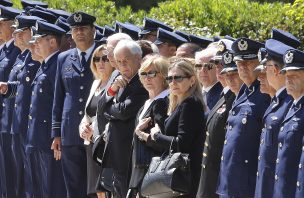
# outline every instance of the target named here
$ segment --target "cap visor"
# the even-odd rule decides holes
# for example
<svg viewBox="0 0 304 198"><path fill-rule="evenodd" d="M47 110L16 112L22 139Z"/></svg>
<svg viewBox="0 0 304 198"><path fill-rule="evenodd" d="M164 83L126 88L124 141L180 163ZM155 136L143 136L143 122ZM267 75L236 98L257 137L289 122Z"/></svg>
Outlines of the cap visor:
<svg viewBox="0 0 304 198"><path fill-rule="evenodd" d="M223 70L219 73L221 74L225 74L226 73L235 71L236 73L238 70L238 69L234 67L229 67L222 69Z"/></svg>
<svg viewBox="0 0 304 198"><path fill-rule="evenodd" d="M163 43L164 43L164 42L158 39L154 42L155 45L159 45Z"/></svg>

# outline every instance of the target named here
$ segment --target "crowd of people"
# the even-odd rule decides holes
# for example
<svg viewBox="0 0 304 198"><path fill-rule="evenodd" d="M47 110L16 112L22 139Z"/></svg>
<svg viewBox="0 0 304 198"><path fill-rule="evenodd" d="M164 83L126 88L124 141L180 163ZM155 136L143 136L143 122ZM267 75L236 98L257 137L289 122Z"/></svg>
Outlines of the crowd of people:
<svg viewBox="0 0 304 198"><path fill-rule="evenodd" d="M63 10L51 9L45 2L21 0L23 10L16 9L10 0L0 0L0 95L0 198L83 198L87 197L110 198L144 198L141 186L147 175L152 158L168 155L168 151L185 153L189 156L191 177L189 192L176 193L176 197L203 198L285 198L304 198L304 131L304 52L299 50L300 40L288 32L275 28L271 29L271 37L263 43L245 37L235 38L228 35L209 38L193 35L177 30L155 19L145 17L143 26L139 27L133 24L116 21L113 26L97 26L95 17L81 11L70 13ZM156 194L151 197L164 197Z"/></svg>

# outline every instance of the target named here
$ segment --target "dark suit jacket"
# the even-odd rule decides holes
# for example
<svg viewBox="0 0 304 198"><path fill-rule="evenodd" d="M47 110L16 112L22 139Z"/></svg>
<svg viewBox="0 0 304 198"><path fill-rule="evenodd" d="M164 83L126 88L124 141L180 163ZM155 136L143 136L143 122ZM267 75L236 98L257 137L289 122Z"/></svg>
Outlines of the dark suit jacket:
<svg viewBox="0 0 304 198"><path fill-rule="evenodd" d="M220 99L220 95L223 89L223 88L220 82L217 82L209 91L208 93L207 91L206 97L207 101L207 105L209 109L210 111L218 101Z"/></svg>
<svg viewBox="0 0 304 198"><path fill-rule="evenodd" d="M135 124L135 120L137 113L140 108L148 98L148 93L144 88L139 80L138 74L136 74L127 85L125 88L119 90L114 99L112 96L108 98L104 108L105 115L109 122L109 133L108 140L105 151L102 166L105 167L112 167L114 170L119 171L127 172L131 153L131 146Z"/></svg>
<svg viewBox="0 0 304 198"><path fill-rule="evenodd" d="M152 157L161 155L160 151L155 150L146 144L146 142L139 140L138 136L134 134L133 142L132 163L132 172L130 184L130 188L134 188L138 186L141 182L151 161ZM167 111L169 102L167 97L165 98L160 98L152 102L149 107L144 114L142 118L146 118L151 117L152 119L151 125L146 130L147 133L149 133L151 128L158 124L161 130L164 131L164 124L167 117ZM139 110L136 120L135 125L136 127L138 123L140 114L143 110L144 106Z"/></svg>
<svg viewBox="0 0 304 198"><path fill-rule="evenodd" d="M197 198L215 198L219 196L215 193L217 185L218 177L223 146L226 132L225 128L229 110L230 110L235 97L234 93L229 90L226 94L221 97L210 112L207 119L206 126L206 139L204 145L202 168L199 189L197 194Z"/></svg>
<svg viewBox="0 0 304 198"><path fill-rule="evenodd" d="M84 114L86 101L89 95L90 90L93 80L93 75L91 71L90 66L92 54L91 54L84 67L81 65L80 58L77 52L76 47L67 51L63 52L58 56L56 77L53 109L52 120L52 137L61 137L61 141L63 146L79 145L83 145L83 139L81 139L78 132L79 130L78 126ZM93 53L97 46L95 43L95 47L92 53Z"/></svg>
<svg viewBox="0 0 304 198"><path fill-rule="evenodd" d="M176 152L178 147L180 152L189 154L191 173L192 179L192 188L190 197L195 197L199 181L201 169L202 151L202 146L205 139L204 128L205 128L204 111L203 104L191 95L183 101L172 113L165 122L165 129L164 134L159 133L155 135L155 142L164 149L162 151L169 151L170 146L173 138L176 139L173 141L172 148ZM176 138L178 136L178 141Z"/></svg>

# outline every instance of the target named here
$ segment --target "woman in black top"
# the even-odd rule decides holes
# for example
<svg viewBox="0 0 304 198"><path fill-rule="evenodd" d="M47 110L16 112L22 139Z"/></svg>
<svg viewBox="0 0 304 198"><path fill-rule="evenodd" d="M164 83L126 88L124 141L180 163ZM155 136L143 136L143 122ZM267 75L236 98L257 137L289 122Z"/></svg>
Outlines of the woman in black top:
<svg viewBox="0 0 304 198"><path fill-rule="evenodd" d="M80 124L79 129L80 137L84 139L84 144L86 144L87 164L87 191L88 195L97 194L98 197L104 197L103 193L96 190L96 185L99 184L98 179L100 171L100 167L93 161L92 156L93 137L97 137L98 130L96 130L96 113L98 101L105 90L105 87L112 72L113 72L113 68L110 64L105 53L106 49L104 45L102 45L95 49L92 57L91 68L92 72L95 77L95 79L92 85L89 97L87 101L85 110L85 114Z"/></svg>
<svg viewBox="0 0 304 198"><path fill-rule="evenodd" d="M189 61L183 60L174 61L169 68L167 80L170 90L169 103L169 107L168 111L169 117L166 119L164 131L161 131L159 126L157 125L151 129L147 139L148 139L148 145L154 148L162 148L163 152L168 151L173 140L172 147L173 151L177 151L178 147L180 152L189 154L192 181L190 194L181 197L195 197L199 182L201 167L203 142L205 138L204 129L205 122L204 117L204 112L203 99L200 85L193 66ZM145 133L143 129L147 127L150 121L150 117L141 123L141 125L136 128L138 134Z"/></svg>
<svg viewBox="0 0 304 198"><path fill-rule="evenodd" d="M142 64L139 73L140 79L142 84L149 94L149 99L145 103L143 107L138 111L136 122L136 126L143 118L152 117L153 123L157 123L162 130L164 127L164 122L167 117L168 101L168 91L167 89L168 85L165 80L168 72L169 63L167 59L158 55L151 55L146 58ZM128 197L136 197L137 193L139 192L142 180L147 170L151 160L153 156L160 154L152 148L146 146L149 130L148 128L145 130L147 133L138 134L134 134L133 144L132 161L132 172L129 187L131 190ZM151 124L152 127L152 121Z"/></svg>

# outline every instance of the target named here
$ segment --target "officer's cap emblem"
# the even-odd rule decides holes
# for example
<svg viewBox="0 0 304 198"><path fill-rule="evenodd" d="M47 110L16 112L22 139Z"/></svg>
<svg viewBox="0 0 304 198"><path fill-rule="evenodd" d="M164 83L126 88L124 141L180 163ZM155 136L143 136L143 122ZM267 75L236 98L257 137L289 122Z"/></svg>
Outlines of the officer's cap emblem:
<svg viewBox="0 0 304 198"><path fill-rule="evenodd" d="M226 47L224 43L221 41L218 45L218 50L221 52L225 51Z"/></svg>
<svg viewBox="0 0 304 198"><path fill-rule="evenodd" d="M35 27L35 31L38 31L39 24L37 23L39 22L36 22Z"/></svg>
<svg viewBox="0 0 304 198"><path fill-rule="evenodd" d="M293 59L293 54L290 50L289 52L285 54L285 62L288 63L292 63Z"/></svg>
<svg viewBox="0 0 304 198"><path fill-rule="evenodd" d="M248 42L242 39L238 42L238 47L240 51L244 51L248 49Z"/></svg>
<svg viewBox="0 0 304 198"><path fill-rule="evenodd" d="M223 55L224 59L224 63L226 64L230 64L232 62L233 58L231 53L226 53Z"/></svg>
<svg viewBox="0 0 304 198"><path fill-rule="evenodd" d="M16 19L15 18L14 23L15 28L18 28L19 26L19 21Z"/></svg>
<svg viewBox="0 0 304 198"><path fill-rule="evenodd" d="M79 12L79 14L76 13L74 16L74 21L77 23L81 23L82 21L82 16Z"/></svg>
<svg viewBox="0 0 304 198"><path fill-rule="evenodd" d="M262 53L260 49L258 52L258 59L260 63L262 60Z"/></svg>

